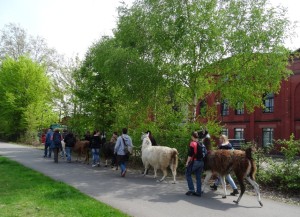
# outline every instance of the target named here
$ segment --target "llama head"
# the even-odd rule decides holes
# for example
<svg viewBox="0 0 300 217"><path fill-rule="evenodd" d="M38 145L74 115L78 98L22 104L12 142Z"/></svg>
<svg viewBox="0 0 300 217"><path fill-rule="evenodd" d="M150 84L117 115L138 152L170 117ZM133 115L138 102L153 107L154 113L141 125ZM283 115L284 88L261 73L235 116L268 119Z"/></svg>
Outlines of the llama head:
<svg viewBox="0 0 300 217"><path fill-rule="evenodd" d="M152 144L149 138L149 135L146 133L142 133L141 140L143 141L142 144L142 149L152 146Z"/></svg>
<svg viewBox="0 0 300 217"><path fill-rule="evenodd" d="M141 138L142 142L147 136L149 139L149 134L147 133L142 132L141 134Z"/></svg>

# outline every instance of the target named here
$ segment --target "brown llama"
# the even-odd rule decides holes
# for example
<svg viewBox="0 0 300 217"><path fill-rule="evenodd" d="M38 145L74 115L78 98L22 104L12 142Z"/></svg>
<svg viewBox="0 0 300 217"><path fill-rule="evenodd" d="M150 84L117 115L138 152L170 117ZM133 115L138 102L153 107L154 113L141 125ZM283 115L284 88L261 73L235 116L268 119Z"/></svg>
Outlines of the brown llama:
<svg viewBox="0 0 300 217"><path fill-rule="evenodd" d="M81 140L83 141L77 140L74 147L73 148L73 152L77 153L77 160L75 161L78 161L78 158L80 162L81 160L81 156L84 155L85 155L85 158L84 163L89 164L89 146L90 142L87 140Z"/></svg>
<svg viewBox="0 0 300 217"><path fill-rule="evenodd" d="M205 190L211 177L214 172L220 175L222 186L224 191L221 198L226 198L226 193L227 195L226 189L225 176L233 171L236 176L241 189L238 199L233 201L234 203L238 204L240 201L245 191L245 187L244 180L245 179L253 186L256 193L259 204L263 206L260 195L259 186L255 181L256 166L253 158L252 157L252 148L248 148L246 151L236 150L222 150L210 151L206 159L205 164L206 176L203 185L202 191Z"/></svg>

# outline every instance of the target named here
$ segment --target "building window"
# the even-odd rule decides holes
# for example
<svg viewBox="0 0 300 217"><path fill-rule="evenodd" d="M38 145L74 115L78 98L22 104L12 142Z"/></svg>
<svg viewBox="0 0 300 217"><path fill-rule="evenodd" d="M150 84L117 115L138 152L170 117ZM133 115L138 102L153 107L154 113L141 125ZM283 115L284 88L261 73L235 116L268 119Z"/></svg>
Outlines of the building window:
<svg viewBox="0 0 300 217"><path fill-rule="evenodd" d="M262 143L263 147L265 147L269 146L273 144L273 139L274 129L272 128L263 128L263 140L262 138L263 145Z"/></svg>
<svg viewBox="0 0 300 217"><path fill-rule="evenodd" d="M221 132L222 135L226 135L228 138L228 133L229 135L228 130L227 128L223 128Z"/></svg>
<svg viewBox="0 0 300 217"><path fill-rule="evenodd" d="M227 100L223 100L223 102L221 104L221 114L222 116L226 116L229 115L229 108L228 101Z"/></svg>
<svg viewBox="0 0 300 217"><path fill-rule="evenodd" d="M272 93L268 94L264 97L264 98L263 102L264 106L263 112L266 113L273 113L274 111L274 94Z"/></svg>
<svg viewBox="0 0 300 217"><path fill-rule="evenodd" d="M242 128L235 128L234 131L234 139L244 139L244 129Z"/></svg>
<svg viewBox="0 0 300 217"><path fill-rule="evenodd" d="M201 117L205 117L207 113L207 104L205 100L201 100L203 101L200 101L199 106L199 114Z"/></svg>
<svg viewBox="0 0 300 217"><path fill-rule="evenodd" d="M244 104L242 103L238 103L237 107L239 108L235 110L235 114L238 115L243 115L244 113Z"/></svg>

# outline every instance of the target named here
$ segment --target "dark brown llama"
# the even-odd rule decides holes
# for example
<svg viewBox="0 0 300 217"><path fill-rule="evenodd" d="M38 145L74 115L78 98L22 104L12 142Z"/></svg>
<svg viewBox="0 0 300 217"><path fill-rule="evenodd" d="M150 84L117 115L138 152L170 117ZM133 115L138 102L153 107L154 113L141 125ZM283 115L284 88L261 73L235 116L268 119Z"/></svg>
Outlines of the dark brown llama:
<svg viewBox="0 0 300 217"><path fill-rule="evenodd" d="M245 187L244 180L245 179L253 186L257 196L260 206L263 206L260 195L259 186L255 181L256 166L253 158L252 157L252 148L248 148L246 151L236 150L222 150L210 151L206 159L205 164L206 176L203 185L202 191L205 190L211 177L213 173L219 174L224 192L223 193L222 198L226 198L226 191L225 176L232 171L234 172L236 176L241 189L241 191L237 200L233 201L234 203L238 204L242 197L245 191Z"/></svg>

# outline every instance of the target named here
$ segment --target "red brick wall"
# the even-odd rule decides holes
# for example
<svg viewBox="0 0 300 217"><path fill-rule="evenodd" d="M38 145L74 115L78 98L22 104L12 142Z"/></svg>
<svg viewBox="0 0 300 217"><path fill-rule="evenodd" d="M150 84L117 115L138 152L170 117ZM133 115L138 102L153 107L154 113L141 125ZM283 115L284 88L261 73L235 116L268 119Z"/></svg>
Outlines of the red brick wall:
<svg viewBox="0 0 300 217"><path fill-rule="evenodd" d="M300 60L298 59L293 62L289 68L293 71L293 75L291 75L287 81L282 81L280 92L274 96L274 113L263 113L262 108L256 108L253 114L247 114L246 110L244 115L236 115L234 110L230 109L228 116L221 117L219 112L219 120L229 129L229 138L234 138L234 128L244 128L244 138L248 141L255 141L262 145L262 128L274 128L274 139L288 139L292 133L295 135L296 139L300 139ZM207 103L211 106L214 102L214 94L211 97L207 99ZM200 119L200 122L205 122L205 119ZM220 113L220 104L217 109Z"/></svg>

